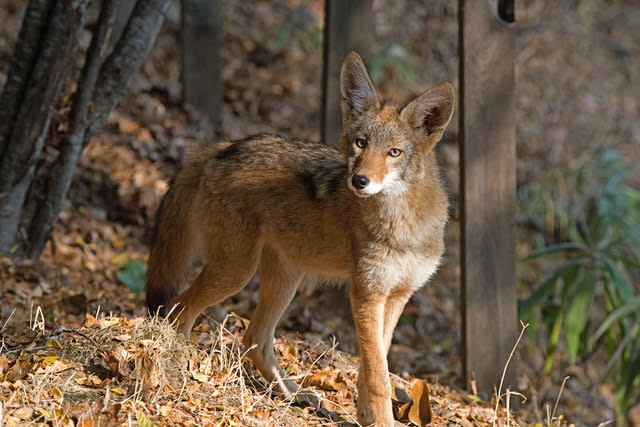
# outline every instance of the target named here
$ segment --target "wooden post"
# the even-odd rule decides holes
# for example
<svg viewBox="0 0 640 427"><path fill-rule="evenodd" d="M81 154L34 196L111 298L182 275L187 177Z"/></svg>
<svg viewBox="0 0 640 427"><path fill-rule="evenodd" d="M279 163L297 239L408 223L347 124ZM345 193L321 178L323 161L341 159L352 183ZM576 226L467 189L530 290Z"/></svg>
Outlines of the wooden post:
<svg viewBox="0 0 640 427"><path fill-rule="evenodd" d="M338 148L341 131L341 113L340 106L341 100L339 76L341 64L349 51L354 50L361 56L366 64L371 58L371 41L373 37L373 26L372 0L327 0L325 15L324 52L323 97L323 113L321 127L322 142Z"/></svg>
<svg viewBox="0 0 640 427"><path fill-rule="evenodd" d="M220 53L223 35L222 26L221 0L182 0L182 72L183 94L185 102L193 105L208 117L214 130L212 137L220 136L221 127L222 91Z"/></svg>
<svg viewBox="0 0 640 427"><path fill-rule="evenodd" d="M516 178L514 69L515 38L511 28L501 17L509 19L509 0L459 0L460 154L461 192L460 202L461 222L461 261L463 308L463 371L468 387L474 379L478 392L490 396L500 383L502 371L519 332L515 283L515 240ZM514 365L511 365L502 392L509 386L514 387Z"/></svg>

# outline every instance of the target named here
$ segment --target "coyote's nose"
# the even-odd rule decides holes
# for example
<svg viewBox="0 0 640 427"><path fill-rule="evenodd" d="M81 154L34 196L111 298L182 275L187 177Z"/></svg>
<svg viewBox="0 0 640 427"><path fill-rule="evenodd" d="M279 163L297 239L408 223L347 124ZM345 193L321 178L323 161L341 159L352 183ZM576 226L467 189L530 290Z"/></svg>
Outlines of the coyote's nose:
<svg viewBox="0 0 640 427"><path fill-rule="evenodd" d="M366 176L362 175L357 175L357 174L352 177L352 185L357 189L361 189L365 188L368 184L370 179Z"/></svg>

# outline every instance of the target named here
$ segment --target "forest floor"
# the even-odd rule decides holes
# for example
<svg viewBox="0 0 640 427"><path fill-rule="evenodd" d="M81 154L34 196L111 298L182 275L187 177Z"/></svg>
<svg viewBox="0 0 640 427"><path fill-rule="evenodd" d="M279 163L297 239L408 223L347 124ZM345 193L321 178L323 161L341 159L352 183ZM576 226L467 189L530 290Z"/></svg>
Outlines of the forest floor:
<svg viewBox="0 0 640 427"><path fill-rule="evenodd" d="M110 116L104 131L86 148L63 212L40 262L0 258L0 311L2 342L0 361L0 423L46 422L58 425L92 425L89 420L105 425L131 423L250 425L286 425L327 424L352 421L357 348L345 294L305 283L278 327L276 349L285 369L299 381L315 388L331 402L319 411L295 405L271 394L249 363L239 342L258 297L257 279L238 295L209 311L195 329L190 344L183 341L162 321L148 318L139 289L138 261L146 262L153 215L171 177L180 169L189 146L208 140L212 130L199 115L180 101L179 12L172 10L148 60L123 101ZM534 1L521 11L522 20L518 32L518 186L526 186L554 170L571 168L603 145L614 147L631 159L640 159L640 129L634 121L638 113L640 54L628 28L640 18L637 6L598 14L598 2L585 2L577 9ZM278 0L223 4L225 36L223 54L224 104L222 137L232 139L258 132L275 132L319 141L322 56L322 1ZM395 333L389 360L395 383L420 402L418 377L428 382L434 424L487 425L508 420L504 403L494 414L494 404L461 391L460 324L457 200L457 123L455 119L438 149L454 206L447 236L448 249L444 265L430 285L415 295L407 306ZM403 97L417 94L442 80L457 83L457 23L455 2L404 0L375 2L375 48L378 67L371 73L383 92ZM590 374L605 363L571 367L559 360L551 375L541 375L542 350L528 346L524 340L517 364L520 391L528 398L509 422L546 425L556 404L554 423L598 424L614 419L615 391L607 381L594 390L587 386ZM20 0L0 0L0 88L3 84L25 5ZM518 252L522 255L533 248L527 229L519 232ZM65 111L59 108L50 140L64 132ZM518 291L524 295L536 281L525 276ZM572 375L562 395L558 396L563 377ZM595 61L584 60L585 44Z"/></svg>

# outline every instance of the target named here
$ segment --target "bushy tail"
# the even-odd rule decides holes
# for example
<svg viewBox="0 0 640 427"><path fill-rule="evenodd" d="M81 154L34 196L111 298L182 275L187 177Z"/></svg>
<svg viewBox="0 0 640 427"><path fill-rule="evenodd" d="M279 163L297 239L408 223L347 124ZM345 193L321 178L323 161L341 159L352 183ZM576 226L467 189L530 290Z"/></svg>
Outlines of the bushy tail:
<svg viewBox="0 0 640 427"><path fill-rule="evenodd" d="M179 176L171 184L158 209L147 270L146 303L152 315L160 310L160 315L165 313L171 300L178 294L180 287L197 256L196 249L196 242L198 238L191 220L193 205L204 171L204 164L232 144L228 142L220 142L196 149L191 155L191 159Z"/></svg>
<svg viewBox="0 0 640 427"><path fill-rule="evenodd" d="M160 310L160 314L164 315L169 303L178 293L180 286L193 262L193 243L188 216L192 198L188 191L194 192L194 188L184 188L179 177L170 187L163 199L156 215L156 220L148 264L147 268L146 303L152 315Z"/></svg>

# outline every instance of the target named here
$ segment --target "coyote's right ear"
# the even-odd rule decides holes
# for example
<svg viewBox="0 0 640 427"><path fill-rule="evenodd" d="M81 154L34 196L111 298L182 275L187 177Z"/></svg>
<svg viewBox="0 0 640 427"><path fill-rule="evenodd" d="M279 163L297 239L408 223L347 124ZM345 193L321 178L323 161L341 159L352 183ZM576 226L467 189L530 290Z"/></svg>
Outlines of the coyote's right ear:
<svg viewBox="0 0 640 427"><path fill-rule="evenodd" d="M341 102L343 122L348 123L355 117L371 108L380 108L380 103L378 95L369 77L362 60L358 54L352 50L347 56L342 65L340 78L341 84L342 104Z"/></svg>

